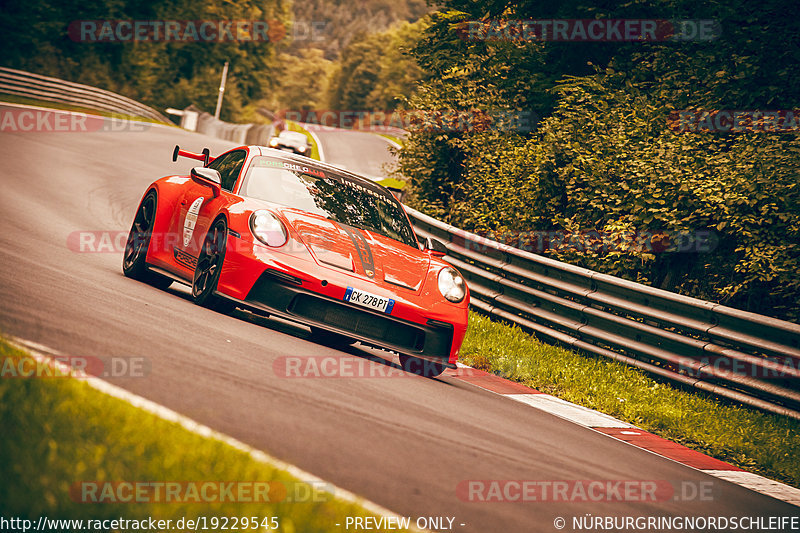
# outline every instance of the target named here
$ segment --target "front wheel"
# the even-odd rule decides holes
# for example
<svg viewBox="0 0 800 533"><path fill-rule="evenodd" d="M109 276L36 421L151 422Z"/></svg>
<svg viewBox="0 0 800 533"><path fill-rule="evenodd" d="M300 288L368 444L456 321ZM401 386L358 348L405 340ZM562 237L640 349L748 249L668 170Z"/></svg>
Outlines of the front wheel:
<svg viewBox="0 0 800 533"><path fill-rule="evenodd" d="M192 287L192 295L194 302L200 305L223 313L227 313L233 310L235 306L230 302L214 294L220 277L225 255L227 236L227 225L224 219L218 219L207 234L202 246L194 273Z"/></svg>
<svg viewBox="0 0 800 533"><path fill-rule="evenodd" d="M402 354L399 357L401 365L405 371L427 377L436 377L443 373L446 367L441 364L421 359L416 357Z"/></svg>
<svg viewBox="0 0 800 533"><path fill-rule="evenodd" d="M149 271L146 262L146 256L148 251L155 220L157 201L156 192L150 191L143 200L137 212L127 239L123 257L123 274L130 278L145 282L160 289L165 289L170 286L172 282L171 278Z"/></svg>

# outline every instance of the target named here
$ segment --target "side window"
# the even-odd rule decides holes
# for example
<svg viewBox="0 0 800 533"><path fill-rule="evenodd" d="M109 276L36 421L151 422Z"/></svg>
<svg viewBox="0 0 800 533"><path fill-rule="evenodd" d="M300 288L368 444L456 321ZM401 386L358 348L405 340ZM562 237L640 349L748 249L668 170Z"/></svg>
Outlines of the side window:
<svg viewBox="0 0 800 533"><path fill-rule="evenodd" d="M210 163L208 167L219 171L221 178L221 188L227 191L232 191L246 157L246 152L243 150L237 150L224 155Z"/></svg>

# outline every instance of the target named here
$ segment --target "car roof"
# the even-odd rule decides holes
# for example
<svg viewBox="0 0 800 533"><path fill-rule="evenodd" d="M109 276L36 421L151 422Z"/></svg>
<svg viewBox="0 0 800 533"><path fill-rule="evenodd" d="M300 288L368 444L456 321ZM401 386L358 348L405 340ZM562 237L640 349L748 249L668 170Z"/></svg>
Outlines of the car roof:
<svg viewBox="0 0 800 533"><path fill-rule="evenodd" d="M279 133L278 137L285 137L306 140L306 135L301 132L294 131L288 130L284 130Z"/></svg>
<svg viewBox="0 0 800 533"><path fill-rule="evenodd" d="M267 156L285 160L296 164L311 165L322 170L326 170L337 173L361 184L376 187L397 200L390 190L370 179L337 166L303 156L293 154L266 146L256 145L247 146L252 153L256 148L262 156Z"/></svg>

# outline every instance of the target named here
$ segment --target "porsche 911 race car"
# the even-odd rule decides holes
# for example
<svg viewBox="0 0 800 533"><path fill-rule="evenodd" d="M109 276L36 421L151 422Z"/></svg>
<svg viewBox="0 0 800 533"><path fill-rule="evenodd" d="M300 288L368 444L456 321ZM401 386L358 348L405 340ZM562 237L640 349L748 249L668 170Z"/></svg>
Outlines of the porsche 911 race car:
<svg viewBox="0 0 800 533"><path fill-rule="evenodd" d="M269 143L272 148L291 151L299 155L310 156L310 148L307 137L303 133L289 130L282 130L278 136L272 138Z"/></svg>
<svg viewBox="0 0 800 533"><path fill-rule="evenodd" d="M356 342L397 352L405 370L434 377L447 368L454 368L466 329L469 292L463 277L442 258L447 250L442 243L430 239L421 247L401 203L387 190L370 180L317 161L260 146L241 146L212 159L206 148L201 155L175 148L173 154L203 161L204 165L193 168L189 176L167 176L149 185L138 206L124 251L123 274L165 289L174 280L191 286L195 303L227 313L237 307L263 314L287 318L309 326L319 342L340 346Z"/></svg>

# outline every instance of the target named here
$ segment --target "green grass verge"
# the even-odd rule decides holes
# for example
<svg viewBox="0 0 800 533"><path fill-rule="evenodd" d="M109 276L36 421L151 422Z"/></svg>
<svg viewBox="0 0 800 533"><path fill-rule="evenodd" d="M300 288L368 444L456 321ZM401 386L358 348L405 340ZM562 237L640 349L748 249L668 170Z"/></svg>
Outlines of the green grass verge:
<svg viewBox="0 0 800 533"><path fill-rule="evenodd" d="M68 104L37 99L22 96L5 94L0 93L0 103L11 103L49 108L54 109L84 113L124 120L132 120L140 122L147 122L157 124L166 124L178 128L174 123L166 123L149 118L112 112Z"/></svg>
<svg viewBox="0 0 800 533"><path fill-rule="evenodd" d="M800 488L800 463L796 455L800 447L800 421L720 402L706 395L682 390L654 379L641 371L615 361L587 356L542 343L518 327L495 321L471 312L469 328L460 353L460 360L465 364L500 375L571 402L606 413L663 437L745 469Z"/></svg>
<svg viewBox="0 0 800 533"><path fill-rule="evenodd" d="M388 134L387 134L380 133L376 134L387 139L399 145L400 147L404 146L404 138Z"/></svg>
<svg viewBox="0 0 800 533"><path fill-rule="evenodd" d="M379 180L375 182L385 187L394 189L401 190L406 186L406 182L395 178L384 178Z"/></svg>
<svg viewBox="0 0 800 533"><path fill-rule="evenodd" d="M305 129L297 123L292 121L286 121L287 126L290 131L295 131L303 133L307 138L311 149L309 157L316 160L320 160L319 149L315 140L313 136Z"/></svg>
<svg viewBox="0 0 800 533"><path fill-rule="evenodd" d="M277 517L282 532L320 532L333 530L348 517L374 516L359 505L339 499L325 492L316 492L308 501L256 503L81 503L71 498L70 489L75 483L133 481L145 482L258 481L277 482L286 487L288 495L308 493L308 485L276 467L254 459L246 453L215 439L203 437L95 389L82 380L68 378L8 378L10 372L3 372L4 378L0 378L0 424L4 431L0 443L0 516L13 516L35 520L39 517L82 519L145 519L149 517L177 520L183 517ZM31 357L0 340L0 368L14 368L27 357L26 365L37 364Z"/></svg>

